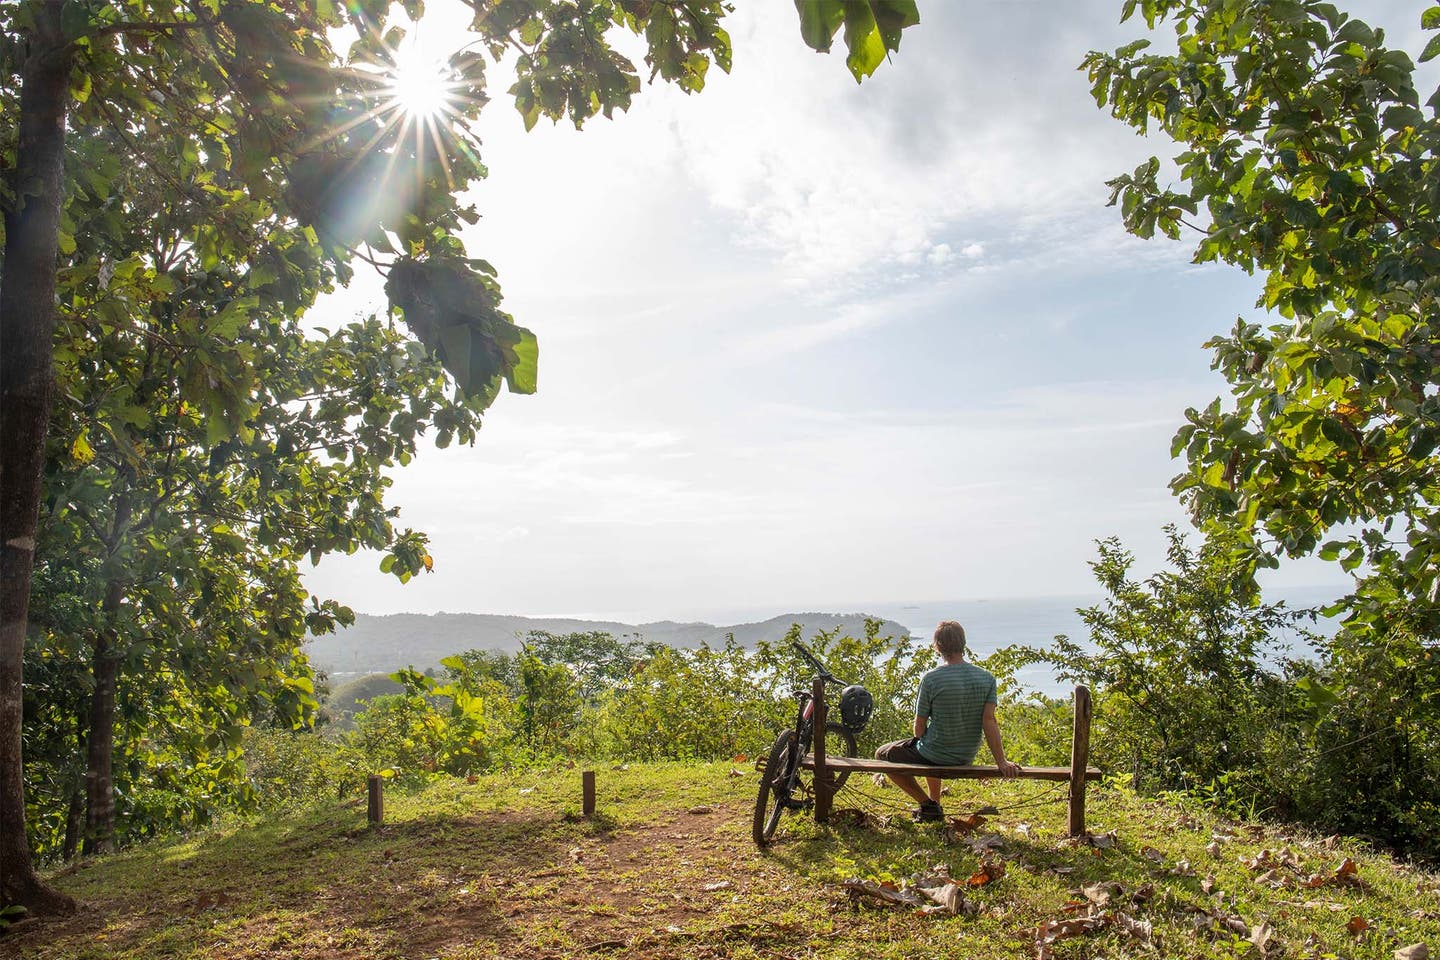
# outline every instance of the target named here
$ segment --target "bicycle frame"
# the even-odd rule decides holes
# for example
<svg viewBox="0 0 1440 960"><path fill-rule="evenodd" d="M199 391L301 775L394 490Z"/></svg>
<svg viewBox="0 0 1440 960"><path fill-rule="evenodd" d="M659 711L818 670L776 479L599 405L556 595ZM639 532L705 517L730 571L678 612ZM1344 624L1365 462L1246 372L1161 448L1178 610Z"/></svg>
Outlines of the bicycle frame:
<svg viewBox="0 0 1440 960"><path fill-rule="evenodd" d="M792 693L797 702L794 725L780 732L761 768L762 775L753 824L753 835L757 844L762 847L767 844L783 811L810 809L816 801L801 776L803 758L810 753L816 733L815 722L816 707L811 690L797 690ZM794 648L815 670L815 679L841 686L845 685L829 672L821 661L799 643L793 643ZM835 728L845 741L845 754L853 756L855 744L851 733L836 723ZM837 778L834 789L844 781ZM827 735L832 725L826 724Z"/></svg>

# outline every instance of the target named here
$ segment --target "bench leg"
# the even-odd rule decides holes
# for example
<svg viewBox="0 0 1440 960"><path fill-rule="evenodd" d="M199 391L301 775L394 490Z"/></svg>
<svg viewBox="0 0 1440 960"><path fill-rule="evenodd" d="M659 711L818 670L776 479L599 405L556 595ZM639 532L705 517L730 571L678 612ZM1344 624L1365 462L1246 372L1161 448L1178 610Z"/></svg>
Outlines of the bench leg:
<svg viewBox="0 0 1440 960"><path fill-rule="evenodd" d="M814 790L814 815L817 823L826 825L830 814L832 795L828 788L829 778L826 762L825 726L828 712L825 700L825 682L817 677L813 682L812 691L813 708L812 715L813 732Z"/></svg>
<svg viewBox="0 0 1440 960"><path fill-rule="evenodd" d="M1068 837L1079 837L1085 835L1085 795L1087 783L1088 752L1092 710L1091 696L1087 687L1079 684L1074 691L1074 725L1073 729L1068 828Z"/></svg>

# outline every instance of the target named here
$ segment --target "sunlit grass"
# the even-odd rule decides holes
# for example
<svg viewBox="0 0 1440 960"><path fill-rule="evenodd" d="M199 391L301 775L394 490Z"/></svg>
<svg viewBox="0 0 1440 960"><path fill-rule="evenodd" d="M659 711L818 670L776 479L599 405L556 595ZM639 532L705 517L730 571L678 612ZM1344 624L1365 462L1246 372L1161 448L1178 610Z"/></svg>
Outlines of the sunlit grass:
<svg viewBox="0 0 1440 960"><path fill-rule="evenodd" d="M982 860L972 840L911 821L855 791L837 797L837 808L867 806L865 824L823 830L802 816L786 816L771 850L760 854L748 838L755 774L723 764L598 765L598 817L581 819L579 767L494 774L471 783L445 779L414 793L391 789L383 827L369 828L360 798L136 850L59 873L54 880L88 906L73 920L33 924L0 942L0 955L49 960L85 958L314 956L503 957L675 956L864 958L878 960L955 955L1034 958L1041 923L1074 916L1083 886L1117 884L1114 911L1152 925L1149 943L1110 926L1048 946L1054 958L1149 956L1390 958L1395 950L1423 941L1440 948L1440 876L1370 852L1359 841L1327 839L1271 826L1228 823L1193 805L1142 798L1121 787L1101 785L1091 791L1090 829L1114 835L1098 846L1066 840L1064 803L1035 805L1035 783L959 783L947 803L956 814L989 803L1002 808L977 831L996 838L1005 876L965 893L975 910L965 916L927 916L848 897L842 884L847 878L898 882L943 863L954 877L969 877ZM1305 877L1330 873L1353 857L1359 882L1304 887ZM1264 951L1214 921L1217 914L1269 932ZM1253 865L1266 850L1299 866L1271 875ZM896 791L865 784L865 792L882 800L897 799ZM1358 934L1346 927L1358 916L1367 924Z"/></svg>

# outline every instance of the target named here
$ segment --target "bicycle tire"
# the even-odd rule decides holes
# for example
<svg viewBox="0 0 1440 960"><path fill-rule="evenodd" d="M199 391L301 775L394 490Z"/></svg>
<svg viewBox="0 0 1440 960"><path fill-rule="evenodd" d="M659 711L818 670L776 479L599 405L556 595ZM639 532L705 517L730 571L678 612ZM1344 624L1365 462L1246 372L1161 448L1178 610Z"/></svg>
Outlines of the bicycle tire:
<svg viewBox="0 0 1440 960"><path fill-rule="evenodd" d="M770 751L759 786L752 825L752 836L757 846L763 848L771 841L784 807L784 800L793 787L798 759L794 746L795 732L787 729L778 735ZM781 781L790 781L786 787L780 787Z"/></svg>

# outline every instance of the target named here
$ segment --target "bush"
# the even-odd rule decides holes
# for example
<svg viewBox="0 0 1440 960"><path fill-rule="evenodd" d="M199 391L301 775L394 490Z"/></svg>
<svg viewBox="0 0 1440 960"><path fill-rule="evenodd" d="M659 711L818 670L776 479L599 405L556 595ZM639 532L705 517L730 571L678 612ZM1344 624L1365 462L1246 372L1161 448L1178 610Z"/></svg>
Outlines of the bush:
<svg viewBox="0 0 1440 960"><path fill-rule="evenodd" d="M345 738L324 732L255 728L247 732L244 748L247 775L258 805L263 808L270 809L320 800L358 795L372 769L363 754Z"/></svg>
<svg viewBox="0 0 1440 960"><path fill-rule="evenodd" d="M1257 768L1263 763L1268 725L1263 720L1284 698L1284 684L1266 665L1281 660L1272 632L1296 619L1282 606L1253 603L1224 543L1206 543L1197 553L1170 527L1168 557L1172 568L1139 582L1129 577L1134 558L1113 539L1099 542L1099 559L1090 565L1109 596L1104 604L1079 611L1090 630L1089 645L1060 636L1048 650L1008 647L993 659L1011 669L1035 662L1049 664L1062 679L1089 685L1095 698L1096 731L1091 750L1097 762L1130 774L1138 789L1213 789L1231 771Z"/></svg>
<svg viewBox="0 0 1440 960"><path fill-rule="evenodd" d="M794 650L791 643L801 640L800 628L794 625L781 642L760 642L752 652L732 641L720 648L705 646L693 651L659 648L623 686L615 688L595 711L593 746L604 755L641 759L726 759L738 754L755 755L768 750L778 730L794 725L794 690L809 690L813 669ZM867 756L883 741L904 735L911 728L915 692L920 674L930 665L928 657L907 637L879 636L879 621L868 621L865 635L857 638L823 630L805 642L836 677L866 686L876 699L876 713L860 738L859 753Z"/></svg>
<svg viewBox="0 0 1440 960"><path fill-rule="evenodd" d="M1010 647L992 656L987 664L1003 676L1028 663L1047 663L1064 679L1089 684L1095 697L1095 731L1090 744L1095 763L1128 774L1138 790L1183 790L1236 817L1270 815L1298 821L1317 829L1364 836L1402 852L1430 860L1440 855L1440 653L1407 622L1403 607L1392 611L1388 631L1342 632L1328 642L1312 637L1317 659L1293 660L1275 639L1275 631L1311 614L1260 602L1248 569L1224 540L1211 540L1195 552L1170 528L1169 569L1142 582L1129 578L1133 558L1114 540L1101 541L1093 570L1109 596L1104 604L1080 611L1091 631L1088 645L1060 636L1049 649ZM1004 731L1015 746L1060 741L1058 707L1051 701L1053 716L1030 714L1041 733L1034 737L1007 707Z"/></svg>

